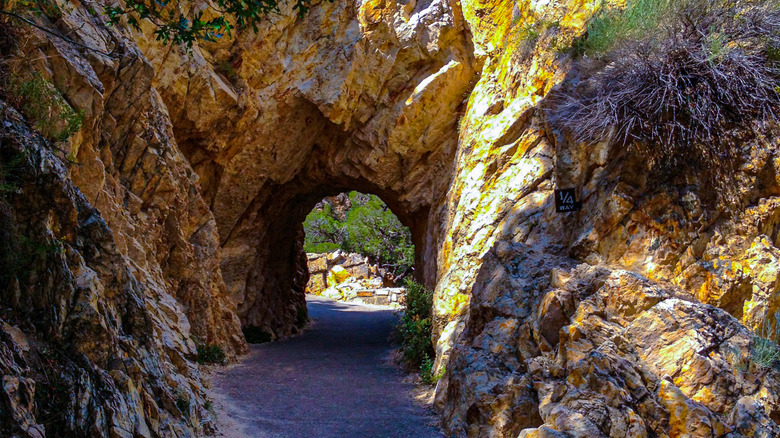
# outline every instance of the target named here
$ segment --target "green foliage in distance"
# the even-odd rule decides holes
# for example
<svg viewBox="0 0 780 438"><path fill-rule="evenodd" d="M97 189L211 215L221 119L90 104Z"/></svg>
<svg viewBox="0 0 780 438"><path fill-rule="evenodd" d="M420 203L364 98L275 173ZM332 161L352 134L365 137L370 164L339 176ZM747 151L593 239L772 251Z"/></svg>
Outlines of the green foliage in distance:
<svg viewBox="0 0 780 438"><path fill-rule="evenodd" d="M306 236L304 247L305 251L311 253L321 253L339 249L346 245L345 240L345 225L337 216L329 202L322 202L320 208L315 208L307 216L303 224Z"/></svg>
<svg viewBox="0 0 780 438"><path fill-rule="evenodd" d="M362 194L354 191L349 193L349 199L352 205L344 219L340 219L329 202L323 202L320 209L315 209L309 214L304 222L306 237L304 248L307 252L321 253L339 249L360 254L369 257L371 262L388 268L396 276L409 272L414 263L414 247L411 240L411 233L377 196Z"/></svg>

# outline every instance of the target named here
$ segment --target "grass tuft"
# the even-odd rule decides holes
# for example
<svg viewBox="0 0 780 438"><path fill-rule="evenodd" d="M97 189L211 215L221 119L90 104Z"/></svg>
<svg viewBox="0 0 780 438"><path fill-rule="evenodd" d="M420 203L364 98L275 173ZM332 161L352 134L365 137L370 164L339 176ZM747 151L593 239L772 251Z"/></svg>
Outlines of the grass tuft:
<svg viewBox="0 0 780 438"><path fill-rule="evenodd" d="M12 105L20 110L40 134L52 141L65 141L80 129L84 116L83 112L72 108L53 84L41 76L39 72L35 71L28 78L23 78L15 74L10 74L4 87L6 97Z"/></svg>
<svg viewBox="0 0 780 438"><path fill-rule="evenodd" d="M175 404L177 408L180 412L183 418L189 418L190 412L190 401L183 395L179 395L176 400Z"/></svg>
<svg viewBox="0 0 780 438"><path fill-rule="evenodd" d="M200 364L224 364L226 356L223 350L220 346L216 345L202 345L197 347L197 362Z"/></svg>
<svg viewBox="0 0 780 438"><path fill-rule="evenodd" d="M621 43L628 41L644 39L649 34L653 34L663 20L672 18L667 16L672 12L673 0L629 0L624 9L615 9L607 7L604 1L601 2L601 11L588 24L587 38L583 47L586 53L592 55L602 55L608 53Z"/></svg>
<svg viewBox="0 0 780 438"><path fill-rule="evenodd" d="M754 332L750 350L750 360L759 367L767 369L777 367L780 360L780 347L778 343L780 340L780 310L774 313L774 323L770 320L766 320L760 331Z"/></svg>

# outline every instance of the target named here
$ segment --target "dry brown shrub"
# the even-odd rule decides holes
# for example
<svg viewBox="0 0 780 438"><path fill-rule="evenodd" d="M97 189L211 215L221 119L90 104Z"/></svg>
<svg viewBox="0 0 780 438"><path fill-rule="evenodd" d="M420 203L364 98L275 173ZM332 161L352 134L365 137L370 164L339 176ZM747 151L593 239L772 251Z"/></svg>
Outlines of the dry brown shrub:
<svg viewBox="0 0 780 438"><path fill-rule="evenodd" d="M634 0L623 12L605 11L607 18L597 17L598 26L592 26L580 46L585 55L578 61L569 80L556 92L551 93L546 104L548 121L553 125L565 130L577 141L592 142L611 137L616 144L638 146L649 161L675 167L683 166L699 168L711 174L706 180L716 182L733 171L740 147L745 141L745 127L775 119L780 101L780 1L734 0ZM658 30L632 32L625 24L636 22ZM633 14L641 18L633 21L622 19L620 14ZM655 15L644 15L636 8L646 8ZM598 48L589 47L589 39L598 40ZM609 27L623 27L615 31Z"/></svg>

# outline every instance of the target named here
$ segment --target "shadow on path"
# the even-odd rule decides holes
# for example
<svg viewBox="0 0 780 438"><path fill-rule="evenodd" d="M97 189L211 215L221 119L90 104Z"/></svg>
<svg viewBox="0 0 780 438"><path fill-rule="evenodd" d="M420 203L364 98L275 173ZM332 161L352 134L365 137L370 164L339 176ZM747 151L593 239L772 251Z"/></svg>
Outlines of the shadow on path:
<svg viewBox="0 0 780 438"><path fill-rule="evenodd" d="M385 307L335 302L307 295L309 314L313 321L312 327L303 335L278 342L252 346L251 353L238 364L217 371L213 378L212 396L220 409L221 428L226 437L278 438L331 437L382 438L424 438L443 437L437 428L430 425L434 419L423 407L413 404L410 392L414 385L401 382L405 374L387 362L392 346L387 340L397 319L394 312Z"/></svg>

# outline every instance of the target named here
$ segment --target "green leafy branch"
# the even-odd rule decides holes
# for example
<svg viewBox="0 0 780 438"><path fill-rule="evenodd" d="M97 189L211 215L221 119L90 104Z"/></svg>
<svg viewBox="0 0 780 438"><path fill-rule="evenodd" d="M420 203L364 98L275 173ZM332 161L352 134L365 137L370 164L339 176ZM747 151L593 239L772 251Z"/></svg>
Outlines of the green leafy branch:
<svg viewBox="0 0 780 438"><path fill-rule="evenodd" d="M183 12L179 0L127 0L122 4L105 6L104 11L108 24L117 26L124 18L127 25L140 32L140 23L145 20L153 24L155 39L166 45L170 43L191 46L196 40L215 41L225 36L232 36L232 29L251 29L257 32L260 21L266 16L273 13L281 14L277 0L215 0L210 18L204 18L204 10L188 15ZM62 14L61 8L52 0L23 0L15 3L12 10L0 9L0 15L5 15L57 37L71 44L108 56L113 55L85 45L31 20L23 15L45 16L51 19L58 19ZM292 8L302 18L311 6L311 0L296 0Z"/></svg>
<svg viewBox="0 0 780 438"><path fill-rule="evenodd" d="M160 0L127 0L123 6L106 6L105 11L109 24L118 24L124 16L128 25L140 31L140 20L147 20L155 25L155 39L165 44L171 43L184 45L191 47L196 40L215 41L224 36L230 37L233 29L250 29L257 31L259 22L268 14L281 13L277 0L216 0L215 5L216 15L205 20L203 11L195 13L189 18L180 10L178 1ZM308 11L312 0L296 0L293 8L301 18Z"/></svg>

